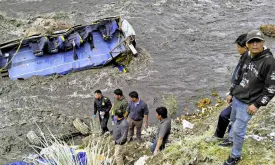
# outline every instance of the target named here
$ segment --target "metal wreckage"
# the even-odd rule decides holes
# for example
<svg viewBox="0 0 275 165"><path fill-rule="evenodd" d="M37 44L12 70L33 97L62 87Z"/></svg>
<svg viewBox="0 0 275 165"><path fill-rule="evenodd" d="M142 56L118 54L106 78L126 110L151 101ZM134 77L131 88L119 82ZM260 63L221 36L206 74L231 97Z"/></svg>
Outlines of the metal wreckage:
<svg viewBox="0 0 275 165"><path fill-rule="evenodd" d="M86 69L103 67L111 63L117 64L119 70L124 71L123 65L120 65L116 62L121 61L120 57L126 54L129 55L136 55L137 53L135 46L135 32L131 24L126 20L122 20L120 16L115 17L110 17L98 20L89 25L77 25L65 30L56 31L50 34L40 35L42 34L33 35L22 39L18 39L1 44L0 45L0 78L9 78L13 80L30 78L32 76L47 76L56 74L63 75L73 71L77 71Z"/></svg>

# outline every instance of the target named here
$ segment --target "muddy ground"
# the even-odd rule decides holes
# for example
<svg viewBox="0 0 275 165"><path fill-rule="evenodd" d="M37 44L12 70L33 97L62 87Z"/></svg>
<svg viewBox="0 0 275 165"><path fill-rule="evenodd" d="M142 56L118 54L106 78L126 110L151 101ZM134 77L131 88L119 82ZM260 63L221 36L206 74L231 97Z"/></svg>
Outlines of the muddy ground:
<svg viewBox="0 0 275 165"><path fill-rule="evenodd" d="M51 128L54 133L61 133L74 131L71 125L72 118L79 117L89 121L94 90L101 89L107 97L112 98L112 91L116 88L122 88L126 94L132 90L137 90L140 94L141 98L147 101L149 108L152 112L150 116L150 124L155 123L154 116L154 109L163 103L163 95L174 95L177 99L179 107L178 113L183 113L183 109L187 108L191 111L195 109L194 105L198 98L206 96L216 90L220 95L224 95L228 90L230 76L239 56L237 54L233 43L237 36L248 31L259 27L263 24L274 24L274 10L275 2L271 0L239 0L235 1L229 0L141 0L137 1L131 0L110 1L105 0L99 1L92 0L86 1L62 0L58 1L50 0L0 0L0 37L2 41L24 36L33 23L39 18L48 17L76 24L81 23L89 23L94 20L108 16L120 15L132 22L137 34L137 42L141 55L135 59L129 68L130 72L126 74L119 73L110 66L101 70L90 70L71 74L64 77L34 78L24 81L0 81L0 163L4 164L20 158L29 150L26 144L22 142L25 138L25 134L30 130L37 130L35 123L41 126L45 125ZM267 45L274 51L274 44L272 39L267 39Z"/></svg>

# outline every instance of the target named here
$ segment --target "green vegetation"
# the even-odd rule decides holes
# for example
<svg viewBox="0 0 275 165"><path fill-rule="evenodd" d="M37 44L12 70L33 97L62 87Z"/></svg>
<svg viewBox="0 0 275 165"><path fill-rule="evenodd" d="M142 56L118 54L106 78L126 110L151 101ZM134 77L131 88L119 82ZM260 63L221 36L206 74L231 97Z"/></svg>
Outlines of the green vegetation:
<svg viewBox="0 0 275 165"><path fill-rule="evenodd" d="M207 143L203 140L207 137L211 136L214 132L216 127L218 116L221 110L225 109L225 105L221 107L214 107L210 108L208 107L205 111L206 115L193 116L185 117L189 121L195 125L192 130L181 130L175 133L173 133L173 137L180 137L173 144L166 148L163 152L158 155L147 160L147 165L152 164L152 162L156 162L155 164L161 165L167 163L178 165L193 164L213 165L222 164L228 157L232 148L219 147L218 143ZM275 164L275 144L274 139L265 136L268 135L274 130L274 105L270 104L268 107L260 109L259 113L251 119L249 123L247 135L252 134L256 134L261 135L267 137L261 141L257 141L250 138L246 138L243 150L242 160L238 165L248 165L271 164ZM265 130L264 133L258 130Z"/></svg>
<svg viewBox="0 0 275 165"><path fill-rule="evenodd" d="M164 95L163 97L164 105L167 109L171 117L172 117L177 113L178 107L178 102L175 96L173 95Z"/></svg>

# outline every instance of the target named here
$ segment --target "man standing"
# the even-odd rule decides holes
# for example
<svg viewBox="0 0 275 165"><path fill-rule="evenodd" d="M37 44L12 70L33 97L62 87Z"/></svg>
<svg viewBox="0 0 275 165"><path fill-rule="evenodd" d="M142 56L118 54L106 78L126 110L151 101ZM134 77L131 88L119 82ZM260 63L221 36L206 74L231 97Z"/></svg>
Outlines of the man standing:
<svg viewBox="0 0 275 165"><path fill-rule="evenodd" d="M230 105L221 112L219 116L218 122L215 133L212 137L209 137L204 140L207 142L214 142L223 140L224 138L225 133L228 126L228 132L230 132L231 126L229 125L230 121L230 116L232 108L231 104L232 100L232 90L234 89L235 85L240 83L241 68L243 67L244 62L248 56L248 49L246 46L246 40L247 34L242 34L236 39L235 43L237 47L237 50L240 55L241 56L237 65L233 73L231 80L231 86L227 101ZM232 146L233 142L229 141L230 140L226 139L218 146Z"/></svg>
<svg viewBox="0 0 275 165"><path fill-rule="evenodd" d="M122 91L121 89L118 89L114 90L114 103L111 110L112 114L113 121L115 121L114 115L115 113L115 111L120 110L124 113L124 115L126 114L126 110L128 105L128 102L124 96Z"/></svg>
<svg viewBox="0 0 275 165"><path fill-rule="evenodd" d="M229 134L229 139L233 139L233 145L231 153L228 159L224 163L224 165L233 165L237 164L240 160L244 141L244 137L247 129L247 122L251 119L252 115L255 115L259 107L264 106L273 98L275 91L275 61L273 56L269 49L265 48L264 45L265 40L263 34L258 30L251 30L247 35L246 44L249 50L250 57L246 59L242 68L241 82L237 85L236 85L232 91L233 95L232 110L230 119L232 123L232 128Z"/></svg>
<svg viewBox="0 0 275 165"><path fill-rule="evenodd" d="M152 146L151 147L151 152L154 154L152 155L156 155L158 152L159 151L163 150L170 134L171 128L171 122L170 118L167 117L167 111L166 107L160 107L156 109L156 117L160 122L158 126L157 135L156 133L156 138Z"/></svg>
<svg viewBox="0 0 275 165"><path fill-rule="evenodd" d="M123 158L125 151L124 145L127 141L128 129L128 124L127 120L124 119L124 115L123 111L119 110L115 111L115 116L117 120L113 129L113 137L115 141L115 151L114 155L117 165L124 165Z"/></svg>
<svg viewBox="0 0 275 165"><path fill-rule="evenodd" d="M141 143L141 133L143 121L144 116L146 121L145 126L147 129L148 125L148 117L149 111L147 107L147 105L143 100L139 99L138 94L136 91L133 91L129 93L130 98L130 102L127 108L127 111L125 116L128 116L129 114L129 121L128 119L129 125L129 141L132 141L133 139L134 131L134 127L136 127L136 135L139 143L140 141Z"/></svg>
<svg viewBox="0 0 275 165"><path fill-rule="evenodd" d="M94 118L96 118L96 114L98 111L99 117L99 119L102 131L101 134L102 135L109 130L107 126L108 121L110 114L109 116L109 112L112 106L111 102L108 97L103 96L101 91L99 90L97 90L93 93L95 93L94 108Z"/></svg>

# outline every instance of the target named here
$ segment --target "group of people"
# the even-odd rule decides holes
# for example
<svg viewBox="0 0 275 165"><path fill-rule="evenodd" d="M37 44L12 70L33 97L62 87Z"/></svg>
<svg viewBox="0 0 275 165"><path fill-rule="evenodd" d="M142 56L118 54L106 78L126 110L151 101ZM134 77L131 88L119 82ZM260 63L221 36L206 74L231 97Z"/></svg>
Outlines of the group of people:
<svg viewBox="0 0 275 165"><path fill-rule="evenodd" d="M215 134L207 139L206 142L210 142L224 140L218 145L226 147L232 146L232 150L230 156L224 163L224 165L236 165L241 159L242 149L247 128L247 125L252 116L255 115L259 108L268 104L269 101L274 97L275 91L275 60L270 50L264 46L265 41L263 33L258 30L252 30L246 34L242 34L236 39L237 51L241 56L232 76L230 90L226 99L229 105L226 109L221 112L219 118ZM96 113L99 112L99 118L102 130L102 134L109 130L107 126L108 120L111 112L114 123L113 134L115 142L115 158L118 165L124 164L123 161L123 145L128 141L126 140L133 141L134 129L136 126L136 135L138 142L142 142L141 135L141 131L144 119L145 117L145 127L148 127L148 117L149 111L147 105L143 100L139 99L138 93L135 91L130 92L129 95L130 101L128 102L120 89L115 89L114 94L115 100L113 106L107 97L103 96L100 90L95 91L94 113L94 117L96 117ZM151 150L154 155L164 148L171 130L171 121L167 114L167 109L164 107L160 107L156 109L156 118L160 121L155 141L151 148ZM227 128L229 133L228 138L224 138Z"/></svg>
<svg viewBox="0 0 275 165"><path fill-rule="evenodd" d="M113 126L113 130L112 130L115 147L115 152L114 156L117 164L122 165L124 164L123 159L125 151L125 147L124 144L128 141L129 142L133 141L134 129L136 129L136 133L137 141L141 144L142 140L141 136L143 121L145 117L145 127L148 128L148 119L149 111L147 105L144 101L140 99L138 94L135 90L129 93L129 101L125 98L121 89L115 89L114 92L114 104L112 104L109 98L102 95L102 93L99 89L95 91L94 110L94 118L96 118L98 112L98 117L100 122L101 130L101 135L103 135L109 131L108 126L108 121L111 115ZM152 153L155 155L161 150L165 149L165 143L167 142L171 129L171 120L168 116L168 112L166 107L158 107L156 110L156 118L160 121L158 127L155 140L151 148Z"/></svg>
<svg viewBox="0 0 275 165"><path fill-rule="evenodd" d="M241 159L243 145L248 123L252 116L255 115L258 110L261 106L266 106L270 100L274 97L275 91L275 61L270 49L264 46L265 41L263 33L258 30L253 30L245 34L240 35L235 42L237 46L237 51L241 56L232 76L230 90L226 100L228 102L229 106L220 113L217 126L215 133L212 137L206 139L207 142L211 142L223 140L219 145L225 147L232 147L231 153L228 159L224 163L224 165L236 165ZM229 133L228 138L224 138L227 127Z"/></svg>

